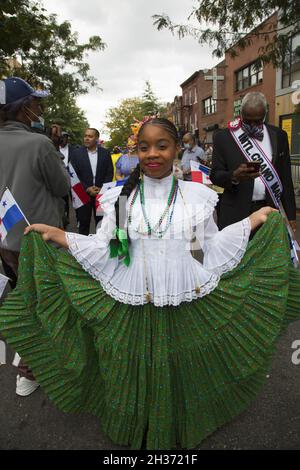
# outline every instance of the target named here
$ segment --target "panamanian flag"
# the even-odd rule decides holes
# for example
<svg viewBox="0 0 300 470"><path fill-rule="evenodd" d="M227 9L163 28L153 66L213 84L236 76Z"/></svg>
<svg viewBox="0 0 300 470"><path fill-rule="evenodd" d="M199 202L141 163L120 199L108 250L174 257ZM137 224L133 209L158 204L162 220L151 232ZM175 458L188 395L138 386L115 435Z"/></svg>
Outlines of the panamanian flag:
<svg viewBox="0 0 300 470"><path fill-rule="evenodd" d="M212 184L212 183L209 177L210 172L210 168L202 164L198 163L194 161L190 161L191 169L191 173L192 181L194 182L198 182L204 184Z"/></svg>
<svg viewBox="0 0 300 470"><path fill-rule="evenodd" d="M15 224L22 220L24 220L28 223L26 219L10 191L6 189L0 201L0 241L2 241L6 238L7 234Z"/></svg>
<svg viewBox="0 0 300 470"><path fill-rule="evenodd" d="M96 215L99 216L103 215L103 211L101 207L101 203L100 202L101 198L106 191L115 187L119 186L123 186L127 179L126 177L126 179L112 182L106 183L103 184L99 193L96 197L95 205L96 209Z"/></svg>
<svg viewBox="0 0 300 470"><path fill-rule="evenodd" d="M7 284L9 280L9 278L5 276L1 273L0 274L0 300L5 290ZM1 366L1 361L0 364Z"/></svg>
<svg viewBox="0 0 300 470"><path fill-rule="evenodd" d="M75 210L82 206L86 204L90 201L90 197L86 192L75 171L70 162L68 165L68 169L70 176L71 184L72 204Z"/></svg>

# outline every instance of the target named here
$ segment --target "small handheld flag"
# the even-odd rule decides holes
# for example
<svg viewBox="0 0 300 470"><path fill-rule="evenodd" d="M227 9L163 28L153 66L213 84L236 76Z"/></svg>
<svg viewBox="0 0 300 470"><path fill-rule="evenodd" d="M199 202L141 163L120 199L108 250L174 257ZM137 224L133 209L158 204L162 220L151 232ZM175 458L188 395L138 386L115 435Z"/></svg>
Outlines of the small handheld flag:
<svg viewBox="0 0 300 470"><path fill-rule="evenodd" d="M106 191L115 187L119 186L123 186L126 181L126 179L123 180L115 181L114 182L104 183L99 193L96 197L95 205L96 207L96 215L99 216L103 215L103 211L101 207L101 203L100 202L101 198Z"/></svg>
<svg viewBox="0 0 300 470"><path fill-rule="evenodd" d="M3 294L8 281L9 281L9 278L8 278L2 274L0 272L0 298L1 298Z"/></svg>
<svg viewBox="0 0 300 470"><path fill-rule="evenodd" d="M191 169L191 173L192 181L194 182L198 182L204 184L212 184L212 183L209 177L210 172L210 168L202 164L200 164L194 161L190 162Z"/></svg>
<svg viewBox="0 0 300 470"><path fill-rule="evenodd" d="M30 225L8 188L4 192L0 201L0 241L2 241L6 238L7 234L15 224L24 219L28 225Z"/></svg>
<svg viewBox="0 0 300 470"><path fill-rule="evenodd" d="M75 171L71 163L69 163L68 168L68 169L70 176L71 184L72 204L75 210L86 204L90 201L90 197L89 196L86 192Z"/></svg>

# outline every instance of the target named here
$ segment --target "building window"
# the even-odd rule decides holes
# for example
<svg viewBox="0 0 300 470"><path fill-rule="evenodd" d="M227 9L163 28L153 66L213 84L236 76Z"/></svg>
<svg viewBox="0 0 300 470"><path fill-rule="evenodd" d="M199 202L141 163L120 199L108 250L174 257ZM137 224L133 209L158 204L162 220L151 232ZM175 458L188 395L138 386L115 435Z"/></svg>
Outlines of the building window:
<svg viewBox="0 0 300 470"><path fill-rule="evenodd" d="M192 90L190 90L189 93L189 105L192 105Z"/></svg>
<svg viewBox="0 0 300 470"><path fill-rule="evenodd" d="M194 104L196 104L198 100L197 99L197 89L195 86L194 91Z"/></svg>
<svg viewBox="0 0 300 470"><path fill-rule="evenodd" d="M195 126L195 129L198 129L198 116L196 111L194 119Z"/></svg>
<svg viewBox="0 0 300 470"><path fill-rule="evenodd" d="M255 62L240 70L235 73L236 77L236 92L244 89L258 84L263 81L263 67L261 63Z"/></svg>
<svg viewBox="0 0 300 470"><path fill-rule="evenodd" d="M284 57L282 71L282 88L287 88L291 86L293 82L300 79L300 33L288 39L287 48Z"/></svg>
<svg viewBox="0 0 300 470"><path fill-rule="evenodd" d="M203 100L203 113L204 115L211 114L216 112L216 99L215 101L212 97L206 98L208 99Z"/></svg>
<svg viewBox="0 0 300 470"><path fill-rule="evenodd" d="M173 114L173 120L176 126L178 123L177 118L177 114L175 111Z"/></svg>

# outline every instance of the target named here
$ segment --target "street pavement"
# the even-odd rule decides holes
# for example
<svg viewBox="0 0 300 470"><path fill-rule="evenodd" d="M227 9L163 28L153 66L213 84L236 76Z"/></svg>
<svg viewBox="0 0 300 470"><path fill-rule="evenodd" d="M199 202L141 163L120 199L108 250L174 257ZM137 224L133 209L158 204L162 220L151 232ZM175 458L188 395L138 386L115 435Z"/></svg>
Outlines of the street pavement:
<svg viewBox="0 0 300 470"><path fill-rule="evenodd" d="M264 385L257 397L246 411L218 430L202 442L198 449L300 449L300 365L292 364L292 343L296 340L300 340L300 320L290 325L278 341L272 363ZM15 384L16 372L11 364L14 353L8 348L6 364L0 367L0 385L1 389L0 412L0 449L64 449L107 450L128 449L112 443L101 430L101 424L97 418L87 414L69 415L62 412L53 405L43 391L39 389L28 397L18 397L15 393ZM72 217L72 222L68 230L76 231L74 217ZM300 242L300 214L299 212L297 237Z"/></svg>

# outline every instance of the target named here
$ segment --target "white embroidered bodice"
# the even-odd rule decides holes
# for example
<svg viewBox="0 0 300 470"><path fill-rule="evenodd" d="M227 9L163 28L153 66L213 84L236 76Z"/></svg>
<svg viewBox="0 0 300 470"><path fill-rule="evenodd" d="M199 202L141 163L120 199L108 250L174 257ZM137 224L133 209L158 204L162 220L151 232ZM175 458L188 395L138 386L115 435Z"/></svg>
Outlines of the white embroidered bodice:
<svg viewBox="0 0 300 470"><path fill-rule="evenodd" d="M218 285L221 274L231 270L239 263L246 249L250 232L250 222L248 218L219 231L213 219L213 212L219 196L213 191L199 183L186 182L178 180L179 188L171 224L161 239L153 233L150 237L142 233L147 232L139 196L137 197L132 210L132 223L128 226L130 262L128 268L120 258L111 258L109 244L116 226L114 205L123 187L116 187L106 192L100 200L104 213L103 220L95 235L86 236L73 233L66 233L70 252L90 275L99 281L104 290L115 299L126 304L139 305L149 302L147 292L150 292L150 300L155 306L178 305L184 301L190 301L208 294ZM144 177L145 209L151 226L153 228L166 207L173 175L160 180ZM203 263L198 262L191 254L191 241L194 237L203 252ZM126 205L127 216L134 192L128 198ZM161 225L164 229L167 217Z"/></svg>

